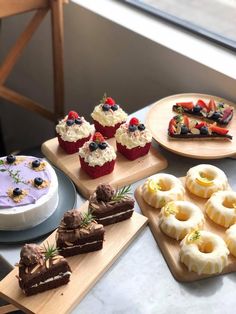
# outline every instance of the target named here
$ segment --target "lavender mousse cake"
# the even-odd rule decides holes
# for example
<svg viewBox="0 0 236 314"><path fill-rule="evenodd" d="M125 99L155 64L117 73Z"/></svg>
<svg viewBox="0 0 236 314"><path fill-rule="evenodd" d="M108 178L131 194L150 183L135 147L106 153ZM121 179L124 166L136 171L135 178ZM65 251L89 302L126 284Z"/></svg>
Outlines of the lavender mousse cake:
<svg viewBox="0 0 236 314"><path fill-rule="evenodd" d="M89 209L92 214L95 218L98 223L102 223L104 225L108 225L112 224L128 219L132 216L134 208L134 203L135 203L134 199L129 196L130 192L130 186L126 186L119 190L115 190L111 185L107 184L99 184L96 190L91 196L89 200Z"/></svg>
<svg viewBox="0 0 236 314"><path fill-rule="evenodd" d="M19 269L19 274L18 278L20 287L27 296L33 295L48 290L55 288L68 283L70 279L71 271L69 264L63 256L58 255L57 249L53 246L48 244L42 248L35 244L25 244L21 251L20 256L20 261L18 265Z"/></svg>
<svg viewBox="0 0 236 314"><path fill-rule="evenodd" d="M70 210L65 213L63 218L57 230L56 237L57 245L59 253L65 257L71 256L83 253L86 253L102 249L103 245L104 237L104 229L102 224L98 224L94 219L93 215L89 212L83 213L78 210Z"/></svg>
<svg viewBox="0 0 236 314"><path fill-rule="evenodd" d="M22 230L36 226L51 216L57 207L58 203L58 182L56 174L54 170L47 161L31 156L18 156L10 155L6 157L0 158L0 230Z"/></svg>

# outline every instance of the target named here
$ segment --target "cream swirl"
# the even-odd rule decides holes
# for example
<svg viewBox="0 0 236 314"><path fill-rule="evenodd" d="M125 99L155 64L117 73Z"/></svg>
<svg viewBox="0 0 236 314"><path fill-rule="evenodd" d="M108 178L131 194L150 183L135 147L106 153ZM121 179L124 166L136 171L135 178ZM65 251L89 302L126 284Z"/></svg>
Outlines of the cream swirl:
<svg viewBox="0 0 236 314"><path fill-rule="evenodd" d="M89 166L95 167L96 166L101 166L105 164L107 162L109 162L116 159L116 154L113 147L107 143L108 146L104 149L103 150L98 148L94 151L91 152L89 148L89 143L90 145L91 141L87 142L79 149L79 156L83 158L85 162L86 162L90 165Z"/></svg>
<svg viewBox="0 0 236 314"><path fill-rule="evenodd" d="M115 111L114 111L111 109L107 111L103 111L102 106L104 104L100 104L96 106L95 106L94 110L91 115L93 119L97 121L103 126L114 126L118 123L122 123L126 121L128 116L120 106L117 107L119 108Z"/></svg>
<svg viewBox="0 0 236 314"><path fill-rule="evenodd" d="M70 142L75 142L80 139L88 137L94 133L94 126L92 125L83 118L85 117L81 117L82 123L81 125L75 123L71 126L68 126L66 123L68 115L65 118L60 121L56 127L56 132L61 136L62 140Z"/></svg>
<svg viewBox="0 0 236 314"><path fill-rule="evenodd" d="M129 149L131 149L138 146L143 147L148 143L152 142L152 136L150 131L146 128L144 128L146 129L141 131L137 129L136 131L132 132L129 131L129 126L127 123L123 123L117 130L115 135L116 141Z"/></svg>

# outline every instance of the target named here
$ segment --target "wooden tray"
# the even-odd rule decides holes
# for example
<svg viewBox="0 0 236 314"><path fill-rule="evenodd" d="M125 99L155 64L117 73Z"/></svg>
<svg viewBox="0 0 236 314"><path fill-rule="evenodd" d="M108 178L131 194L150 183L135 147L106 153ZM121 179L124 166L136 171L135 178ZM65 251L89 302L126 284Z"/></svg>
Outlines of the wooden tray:
<svg viewBox="0 0 236 314"><path fill-rule="evenodd" d="M154 138L158 143L167 149L177 154L192 158L203 159L217 159L232 156L236 154L236 105L229 101L215 96L202 94L190 93L188 94L181 94L175 95L161 99L153 105L148 113L146 123L151 131ZM170 119L177 114L172 109L172 107L176 102L191 101L195 102L199 99L208 101L212 97L216 102L222 101L235 107L234 117L228 125L229 133L233 136L233 140L218 140L214 139L206 140L199 140L187 139L185 140L169 139L167 132Z"/></svg>
<svg viewBox="0 0 236 314"><path fill-rule="evenodd" d="M179 253L180 249L179 242L181 242L169 237L162 232L159 227L159 219L158 215L160 211L159 209L156 209L147 204L143 199L141 191L141 185L135 190L135 197L143 213L148 219L151 230L159 247L160 248L172 274L175 278L177 280L181 282L192 282L201 279L209 277L216 276L217 275L199 275L194 272L189 272L186 266L179 261ZM213 222L205 214L205 224L203 229L211 231L216 234L217 234L223 238L225 234L226 229L218 225ZM186 189L185 199L190 201L194 203L198 206L203 210L206 200L203 199L192 194ZM229 254L229 262L221 274L228 273L236 271L236 258ZM181 178L184 185L185 178Z"/></svg>
<svg viewBox="0 0 236 314"><path fill-rule="evenodd" d="M134 211L132 218L116 224L105 227L105 239L103 249L98 251L66 258L72 269L71 281L67 285L32 296L26 297L19 287L18 282L15 276L18 274L18 269L16 268L0 282L0 295L1 297L27 313L48 314L53 314L56 312L61 314L66 313L70 313L73 307L77 305L86 294L94 285L98 280L108 269L112 264L124 251L128 246L147 224L147 218L135 212ZM43 242L55 243L55 231ZM87 211L88 201L80 208Z"/></svg>
<svg viewBox="0 0 236 314"><path fill-rule="evenodd" d="M122 186L130 184L143 178L151 175L167 167L167 161L157 150L152 147L147 155L136 160L130 161L118 153L115 168L111 174L95 179L91 179L84 171L80 169L80 162L77 154L68 155L59 147L57 137L47 141L42 146L42 152L50 161L69 176L83 196L87 198L93 193L97 186L99 184L103 182L108 183L118 188ZM116 148L115 139L113 138L107 141Z"/></svg>

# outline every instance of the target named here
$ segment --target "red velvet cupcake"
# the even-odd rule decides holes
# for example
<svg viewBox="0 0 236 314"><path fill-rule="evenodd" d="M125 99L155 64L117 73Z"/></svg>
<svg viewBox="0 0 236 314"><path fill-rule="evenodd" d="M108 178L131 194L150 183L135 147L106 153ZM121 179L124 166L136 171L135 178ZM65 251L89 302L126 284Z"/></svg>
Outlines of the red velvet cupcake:
<svg viewBox="0 0 236 314"><path fill-rule="evenodd" d="M113 147L106 142L103 137L99 132L96 132L90 141L86 142L79 150L79 155L81 167L91 178L97 178L103 176L112 172L115 166L116 154Z"/></svg>
<svg viewBox="0 0 236 314"><path fill-rule="evenodd" d="M123 123L127 120L127 114L121 109L120 105L116 104L115 100L110 97L107 97L106 94L105 94L99 105L95 106L94 110L91 115L93 119L96 131L100 132L105 138L110 138L114 136L116 131L120 126Z"/></svg>
<svg viewBox="0 0 236 314"><path fill-rule="evenodd" d="M66 117L60 121L56 127L56 130L60 147L62 147L65 152L69 154L73 154L77 152L80 147L82 147L85 142L89 140L94 132L94 127L87 122L83 117L79 117L78 113L74 111L70 111Z"/></svg>
<svg viewBox="0 0 236 314"><path fill-rule="evenodd" d="M138 158L147 154L151 146L152 136L149 130L136 118L132 118L129 123L122 124L116 132L115 136L116 140L117 150L119 152L123 155L130 160L134 160Z"/></svg>

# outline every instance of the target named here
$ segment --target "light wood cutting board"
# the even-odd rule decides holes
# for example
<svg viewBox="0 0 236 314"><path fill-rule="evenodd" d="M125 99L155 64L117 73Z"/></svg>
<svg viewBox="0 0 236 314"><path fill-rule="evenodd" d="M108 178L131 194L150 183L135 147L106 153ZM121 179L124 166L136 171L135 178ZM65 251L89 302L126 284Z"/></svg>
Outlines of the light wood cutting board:
<svg viewBox="0 0 236 314"><path fill-rule="evenodd" d="M158 217L160 210L152 207L146 203L143 199L140 185L135 192L135 197L143 214L148 218L150 228L157 243L168 265L171 272L175 279L181 282L192 282L201 279L209 277L216 276L217 275L199 275L194 272L189 272L186 266L179 261L179 254L180 248L179 241L171 238L163 233L159 227L159 217ZM203 229L208 230L224 238L225 232L226 229L216 224L209 219L205 213L205 223ZM201 208L204 213L204 205L207 200L196 196L191 193L186 189L185 199L194 203ZM236 258L229 254L229 262L221 274L229 273L236 271ZM185 181L185 178L181 178L183 185Z"/></svg>
<svg viewBox="0 0 236 314"><path fill-rule="evenodd" d="M236 112L236 104L222 98L211 95L191 93L186 94L179 94L170 96L162 99L153 104L147 115L146 124L151 131L154 138L158 143L167 149L177 154L188 157L199 159L215 159L227 157L236 157L236 120L235 116ZM233 136L232 140L207 139L202 140L194 139L169 139L168 134L168 125L171 118L177 114L172 110L172 106L176 104L177 102L192 101L196 103L198 99L202 99L208 103L210 99L214 99L217 102L223 102L234 107L234 115L231 121L227 126L229 133ZM193 119L197 119L194 116Z"/></svg>
<svg viewBox="0 0 236 314"><path fill-rule="evenodd" d="M59 314L69 313L81 300L100 278L123 252L141 231L143 230L147 223L147 218L135 212L131 218L116 224L110 225L105 227L105 239L103 249L98 251L79 255L67 258L72 270L71 280L68 284L55 289L43 292L33 296L26 297L19 287L18 281L15 276L19 273L17 267L0 282L0 296L26 313L49 314L61 313ZM55 231L43 243L55 243ZM80 208L87 211L88 205L88 201Z"/></svg>
<svg viewBox="0 0 236 314"><path fill-rule="evenodd" d="M69 176L83 196L87 198L93 193L99 183L108 183L117 188L127 185L151 175L167 167L167 160L152 146L148 154L133 161L127 159L118 153L115 167L112 173L93 180L81 169L78 154L68 155L59 147L57 137L47 141L42 146L42 152L51 162ZM114 138L107 140L115 149L116 146Z"/></svg>

